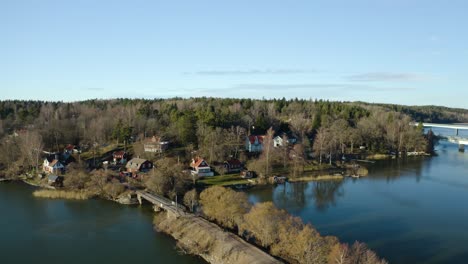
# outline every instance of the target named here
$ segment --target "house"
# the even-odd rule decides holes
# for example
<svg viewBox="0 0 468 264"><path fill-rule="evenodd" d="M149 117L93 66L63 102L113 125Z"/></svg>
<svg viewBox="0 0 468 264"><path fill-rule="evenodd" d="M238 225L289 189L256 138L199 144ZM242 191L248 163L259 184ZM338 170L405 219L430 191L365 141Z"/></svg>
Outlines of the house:
<svg viewBox="0 0 468 264"><path fill-rule="evenodd" d="M284 139L287 139L287 145L291 145L296 143L297 142L297 138L291 134L283 133L277 136L273 139L273 143L274 147L279 147L284 146L286 145L284 141Z"/></svg>
<svg viewBox="0 0 468 264"><path fill-rule="evenodd" d="M263 135L251 135L246 138L246 150L249 152L262 152L263 148L263 141L265 136Z"/></svg>
<svg viewBox="0 0 468 264"><path fill-rule="evenodd" d="M136 173L139 172L145 172L153 168L153 163L145 159L136 158L133 158L126 164L126 168L128 172Z"/></svg>
<svg viewBox="0 0 468 264"><path fill-rule="evenodd" d="M226 173L239 172L243 169L243 164L237 159L229 159L231 160L224 161L223 166Z"/></svg>
<svg viewBox="0 0 468 264"><path fill-rule="evenodd" d="M196 175L201 177L208 176L214 176L214 174L211 170L211 168L205 160L199 157L192 159L190 166L192 169L191 173L193 174L191 175Z"/></svg>
<svg viewBox="0 0 468 264"><path fill-rule="evenodd" d="M124 151L116 151L112 153L113 159L113 160L115 164L119 163L122 164L126 163L127 157L128 156L126 152Z"/></svg>
<svg viewBox="0 0 468 264"><path fill-rule="evenodd" d="M57 154L54 159L49 157L45 159L44 158L43 167L43 171L47 173L63 173L65 169L65 167L58 159Z"/></svg>
<svg viewBox="0 0 468 264"><path fill-rule="evenodd" d="M48 178L48 184L52 186L62 186L63 184L63 179L65 179L61 176L53 175L49 175Z"/></svg>
<svg viewBox="0 0 468 264"><path fill-rule="evenodd" d="M169 145L169 142L167 141L162 141L160 137L153 136L152 138L146 140L144 144L144 151L147 152L157 153L161 153L168 149Z"/></svg>

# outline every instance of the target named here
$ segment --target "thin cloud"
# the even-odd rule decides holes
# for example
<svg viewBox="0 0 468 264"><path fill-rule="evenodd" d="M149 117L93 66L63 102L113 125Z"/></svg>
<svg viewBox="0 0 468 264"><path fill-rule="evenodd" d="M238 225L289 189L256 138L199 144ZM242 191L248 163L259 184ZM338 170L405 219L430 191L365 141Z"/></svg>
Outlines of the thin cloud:
<svg viewBox="0 0 468 264"><path fill-rule="evenodd" d="M193 73L189 73L185 72L184 74L207 75L215 76L236 75L278 75L301 74L312 73L316 71L311 70L295 69L252 69L248 70L214 70L198 71Z"/></svg>
<svg viewBox="0 0 468 264"><path fill-rule="evenodd" d="M414 90L414 88L406 87L392 87L364 85L351 84L345 83L313 83L283 84L255 83L248 83L244 84L239 84L229 88L198 89L198 92L213 94L222 93L227 91L246 92L252 91L273 92L284 92L286 96L290 90L300 90L305 91L309 90L324 91L335 92L337 93L353 91L379 92L392 91L403 91Z"/></svg>
<svg viewBox="0 0 468 264"><path fill-rule="evenodd" d="M344 78L350 81L363 82L387 82L391 81L395 82L406 81L424 81L429 79L429 77L425 75L412 73L399 73L377 72L371 72L373 73L368 73L348 76Z"/></svg>
<svg viewBox="0 0 468 264"><path fill-rule="evenodd" d="M262 83L264 84L258 83L247 83L245 84L239 84L233 87L233 89L242 89L246 90L253 89L258 89L277 90L300 89L334 88L338 88L343 87L346 85L340 84L330 84L324 83L326 84L316 83L312 83L284 84L274 84Z"/></svg>

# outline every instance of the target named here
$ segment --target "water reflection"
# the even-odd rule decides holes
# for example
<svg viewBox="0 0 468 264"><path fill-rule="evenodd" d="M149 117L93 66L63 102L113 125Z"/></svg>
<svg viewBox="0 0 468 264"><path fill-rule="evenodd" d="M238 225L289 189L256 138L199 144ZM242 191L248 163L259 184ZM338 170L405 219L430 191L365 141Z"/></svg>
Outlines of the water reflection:
<svg viewBox="0 0 468 264"><path fill-rule="evenodd" d="M352 243L356 240L365 242L381 256L386 258L390 263L466 263L468 249L465 242L468 235L468 211L463 201L468 201L468 153L459 153L457 145L442 141L437 147L438 157L409 157L405 159L383 161L368 165L370 176L358 179L348 178L341 181L298 183L281 186L249 190L249 196L253 202L273 201L277 207L282 208L312 224L324 235L336 235L344 242Z"/></svg>
<svg viewBox="0 0 468 264"><path fill-rule="evenodd" d="M338 197L342 197L344 194L344 190L342 187L344 180L340 180L338 181L326 181L302 183L287 183L277 187L272 194L275 204L282 208L286 207L294 211L299 211L308 206L308 203L313 202L313 206L319 211L324 211L331 206L336 204ZM254 199L254 201L264 201L269 199L266 197L261 197L258 199Z"/></svg>
<svg viewBox="0 0 468 264"><path fill-rule="evenodd" d="M312 183L312 196L313 194L316 209L320 211L324 211L332 205L336 205L337 197L342 197L344 194L344 190L342 187L344 181L342 180L340 181L328 181L316 182Z"/></svg>

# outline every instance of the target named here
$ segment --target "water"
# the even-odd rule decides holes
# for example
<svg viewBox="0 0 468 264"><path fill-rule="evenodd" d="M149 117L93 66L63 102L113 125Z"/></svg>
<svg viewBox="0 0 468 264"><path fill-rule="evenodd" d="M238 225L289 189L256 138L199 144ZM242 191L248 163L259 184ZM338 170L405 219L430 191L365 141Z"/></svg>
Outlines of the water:
<svg viewBox="0 0 468 264"><path fill-rule="evenodd" d="M32 196L33 188L19 183L0 183L0 263L4 264L15 263L113 263L206 263L197 257L179 254L175 246L175 242L172 238L154 232L152 228L153 215L150 207L129 207L102 200L74 201L39 199Z"/></svg>
<svg viewBox="0 0 468 264"><path fill-rule="evenodd" d="M459 153L456 145L442 141L437 148L439 156L431 158L413 158L405 160L381 162L371 165L369 177L357 179L348 178L340 182L316 182L289 184L284 186L270 187L248 191L252 202L272 201L278 206L314 225L321 234L338 236L342 241L351 243L357 240L365 242L381 256L385 258L391 263L468 263L468 153Z"/></svg>
<svg viewBox="0 0 468 264"><path fill-rule="evenodd" d="M249 190L249 197L254 202L271 201L307 222L311 222L322 234L338 236L342 241L351 243L357 240L365 242L381 256L393 263L467 263L468 255L468 182L468 153L459 153L456 145L442 142L438 147L439 156L432 158L413 158L403 161L380 162L369 167L370 174L367 178L349 179L339 182L300 183ZM173 238L153 232L151 207L129 207L102 200L74 201L39 199L32 196L33 188L20 183L0 183L0 263L116 263L205 263L200 258L178 254ZM450 135L453 131L440 130L443 134ZM468 137L465 130L462 135Z"/></svg>

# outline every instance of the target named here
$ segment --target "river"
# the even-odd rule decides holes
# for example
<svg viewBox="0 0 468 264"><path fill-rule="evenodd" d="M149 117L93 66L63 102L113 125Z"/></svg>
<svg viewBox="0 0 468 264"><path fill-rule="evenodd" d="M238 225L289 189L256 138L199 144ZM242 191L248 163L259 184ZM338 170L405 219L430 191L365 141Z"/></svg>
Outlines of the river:
<svg viewBox="0 0 468 264"><path fill-rule="evenodd" d="M53 200L36 198L32 196L33 188L24 184L13 183L0 183L0 263L4 264L17 263L66 263L70 264L95 263L111 263L115 264L142 263L207 263L197 257L180 254L175 247L175 241L170 237L154 232L152 226L153 214L150 207L130 207L103 200L72 201L66 200Z"/></svg>
<svg viewBox="0 0 468 264"><path fill-rule="evenodd" d="M393 263L468 263L468 153L459 153L457 145L441 142L437 147L438 156L430 158L422 157L415 157L402 160L379 162L369 167L369 177L356 179L350 178L340 181L297 183L259 189L249 191L250 200L254 202L272 201L279 207L313 224L321 234L338 236L344 242L351 243L358 240L366 243L382 257Z"/></svg>

